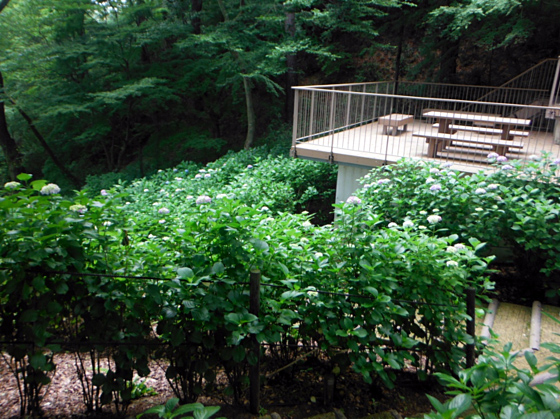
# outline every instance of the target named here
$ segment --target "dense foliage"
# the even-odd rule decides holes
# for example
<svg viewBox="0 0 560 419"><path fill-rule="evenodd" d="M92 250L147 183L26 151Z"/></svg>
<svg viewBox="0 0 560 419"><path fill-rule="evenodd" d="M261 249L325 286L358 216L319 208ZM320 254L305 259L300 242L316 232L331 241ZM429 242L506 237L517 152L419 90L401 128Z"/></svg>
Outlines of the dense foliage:
<svg viewBox="0 0 560 419"><path fill-rule="evenodd" d="M304 180L333 176L332 166L274 156L265 159L250 152L229 155L202 168L188 162L125 186L117 185L91 197L85 192L68 199L61 196L59 186L25 176L4 185L0 207L4 221L1 230L0 332L6 356L20 380L23 412L39 411L42 389L56 367L52 355L61 350L73 351L84 391L84 405L92 411L112 402L118 411L125 412L134 392L133 373L146 376L151 358L166 360L166 376L175 394L184 402L193 402L200 394L217 386L216 375L220 371L228 377L228 393L239 402L243 398L248 366L255 362L250 336L255 336L267 356L283 364L312 349L322 354L324 373L339 375L352 368L371 383L392 385L393 370L414 364L422 377L434 371L459 369L464 359L459 344L467 341L464 290L473 286L481 296L490 285L486 276L486 261L475 254L482 246L478 239L433 234L437 226L424 230L408 225L389 227L383 215L358 197L336 206L338 214L332 225L313 225L307 212L297 213L291 200L303 208L311 197L327 192ZM248 277L256 268L261 274L261 308L258 316L249 313Z"/></svg>
<svg viewBox="0 0 560 419"><path fill-rule="evenodd" d="M23 174L3 187L0 198L2 224L0 231L0 338L4 355L19 381L22 413L39 412L43 389L56 367L54 354L61 350L74 352L76 369L82 383L84 407L91 411L112 403L117 411L124 413L135 393L134 375L147 376L151 358L167 364L166 377L179 400L191 404L202 393L221 389L239 403L244 399L248 368L256 361L251 336L261 344L262 354L278 365L287 365L304 352L319 353L324 375L343 375L350 367L370 383L392 386L395 370L414 365L421 379L432 372L460 372L464 362L463 343L472 341L465 332L465 288L474 287L481 299L490 287L487 265L496 246L511 245L513 254L531 260L530 268L553 280L557 274L559 193L556 181L558 162L536 156L526 167L492 154L495 171L464 176L443 165L412 160L372 170L363 180L365 186L345 203L335 205L336 216L332 224L315 225L306 209L314 199L333 200L334 167L269 153L265 148L230 154L204 166L187 162L139 180L100 189L101 184L66 198L58 185ZM249 312L249 276L257 270L261 276L261 306L258 316ZM221 388L215 377L220 373L227 377L227 388ZM544 283L552 293L559 288L551 281Z"/></svg>
<svg viewBox="0 0 560 419"><path fill-rule="evenodd" d="M543 344L554 354L543 363L539 364L534 353L530 351L512 351L512 344L508 343L502 349L490 345L479 358L477 365L460 372L457 376L441 373L436 374L448 389L448 394L454 396L443 403L428 395L432 404L436 411L424 416L425 419L485 418L490 419L505 418L518 419L525 418L552 419L558 417L560 411L558 381L558 369L560 346L553 344ZM521 368L513 363L523 355L529 368Z"/></svg>
<svg viewBox="0 0 560 419"><path fill-rule="evenodd" d="M558 57L558 2L525 0L476 1L464 0L454 2L385 0L288 0L139 0L117 1L74 0L3 0L0 4L0 145L2 149L0 179L5 181L23 172L50 179L67 189L82 187L88 175L105 175L129 179L171 167L186 159L206 163L227 152L264 141L273 142L289 139L287 123L293 114L292 85L397 79L462 82L468 84L501 84L545 58Z"/></svg>
<svg viewBox="0 0 560 419"><path fill-rule="evenodd" d="M527 278L531 278L535 287L543 287L553 294L557 293L560 264L558 241L560 208L558 180L558 166L560 160L551 160L549 155L533 156L531 163L508 162L507 158L494 153L489 155L490 162L495 164L495 170L490 174L482 172L468 176L450 170L432 166L421 161L407 161L372 172L363 180L364 188L358 195L371 204L373 211L382 215L387 222L401 223L406 220L417 223L431 213L441 217L436 234L444 236L451 234L457 235L463 240L472 236L488 244L486 250L489 254L504 253L508 261L513 261L520 272Z"/></svg>

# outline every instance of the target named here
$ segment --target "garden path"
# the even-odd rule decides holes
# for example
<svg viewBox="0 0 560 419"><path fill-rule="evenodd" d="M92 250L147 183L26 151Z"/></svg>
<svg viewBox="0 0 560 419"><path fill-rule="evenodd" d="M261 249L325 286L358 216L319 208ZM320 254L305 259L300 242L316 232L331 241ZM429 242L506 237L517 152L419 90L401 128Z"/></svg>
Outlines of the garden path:
<svg viewBox="0 0 560 419"><path fill-rule="evenodd" d="M548 357L554 355L547 349L542 347L540 343L554 343L560 345L560 322L556 321L560 318L560 308L535 301L531 307L515 304L499 302L494 299L489 306L487 317L477 326L477 334L483 338L488 338L490 334L489 329L498 335L498 348L502 348L506 343L511 342L513 351L532 351L538 359L538 365L542 365ZM518 368L529 368L527 362L523 356L518 356L515 363Z"/></svg>

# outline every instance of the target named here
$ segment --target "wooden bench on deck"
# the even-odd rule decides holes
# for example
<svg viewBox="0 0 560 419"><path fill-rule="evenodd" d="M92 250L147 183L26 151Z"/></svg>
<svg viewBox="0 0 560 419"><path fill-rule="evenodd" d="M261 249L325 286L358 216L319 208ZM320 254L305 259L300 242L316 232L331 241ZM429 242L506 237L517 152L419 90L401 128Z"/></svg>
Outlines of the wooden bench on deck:
<svg viewBox="0 0 560 419"><path fill-rule="evenodd" d="M418 133L413 133L412 136L425 138L428 145L428 157L437 157L437 152L442 151L445 146L454 145L461 145L466 144L470 146L483 146L486 150L489 146L489 149L501 155L506 155L509 151L510 148L522 149L524 145L522 143L509 140L503 140L492 138L468 137L460 137L456 134L434 133L426 133L422 134Z"/></svg>
<svg viewBox="0 0 560 419"><path fill-rule="evenodd" d="M463 131L474 132L483 134L496 135L503 135L503 130L499 128L493 128L477 126L462 125L456 124L450 124L448 128L452 131L449 133L454 133L457 131ZM529 135L529 131L510 130L509 133L512 136L517 136L526 137ZM439 128L439 124L437 123L433 124L433 128Z"/></svg>

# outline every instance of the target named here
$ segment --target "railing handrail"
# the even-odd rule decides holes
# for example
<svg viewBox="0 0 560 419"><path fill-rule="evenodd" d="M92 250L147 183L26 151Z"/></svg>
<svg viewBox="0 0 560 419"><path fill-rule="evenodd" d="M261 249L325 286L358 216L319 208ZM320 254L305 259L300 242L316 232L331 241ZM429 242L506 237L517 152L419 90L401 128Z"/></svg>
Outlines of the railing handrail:
<svg viewBox="0 0 560 419"><path fill-rule="evenodd" d="M292 88L299 90L317 91L326 93L348 95L366 96L386 98L406 99L436 102L442 102L464 104L482 105L489 106L502 106L514 108L520 107L527 108L542 109L546 110L551 108L550 106L540 105L533 105L522 103L489 102L458 99L451 99L434 97L414 96L394 94L382 93L367 92L353 91L335 90L315 88L316 87L311 88L308 86L300 86Z"/></svg>
<svg viewBox="0 0 560 419"><path fill-rule="evenodd" d="M450 87L464 89L468 88L487 89L492 92L494 91L507 90L523 91L550 92L546 89L526 88L502 86L476 85L450 84L442 83L426 82L404 81L398 81L399 85L420 85ZM326 90L333 91L333 88L340 87L345 87L389 84L395 84L395 81L380 81L378 82L371 82L355 83L339 84L317 85L296 86L292 86L292 89L297 90ZM356 93L356 91L351 91Z"/></svg>

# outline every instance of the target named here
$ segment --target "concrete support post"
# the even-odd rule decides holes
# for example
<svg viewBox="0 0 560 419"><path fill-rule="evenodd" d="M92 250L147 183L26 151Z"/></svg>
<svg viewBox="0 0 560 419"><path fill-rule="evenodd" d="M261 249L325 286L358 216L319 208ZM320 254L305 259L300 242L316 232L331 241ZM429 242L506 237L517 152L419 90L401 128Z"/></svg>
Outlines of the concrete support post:
<svg viewBox="0 0 560 419"><path fill-rule="evenodd" d="M363 186L357 181L366 175L372 169L367 167L339 164L338 169L336 193L336 203L345 202L355 191Z"/></svg>

